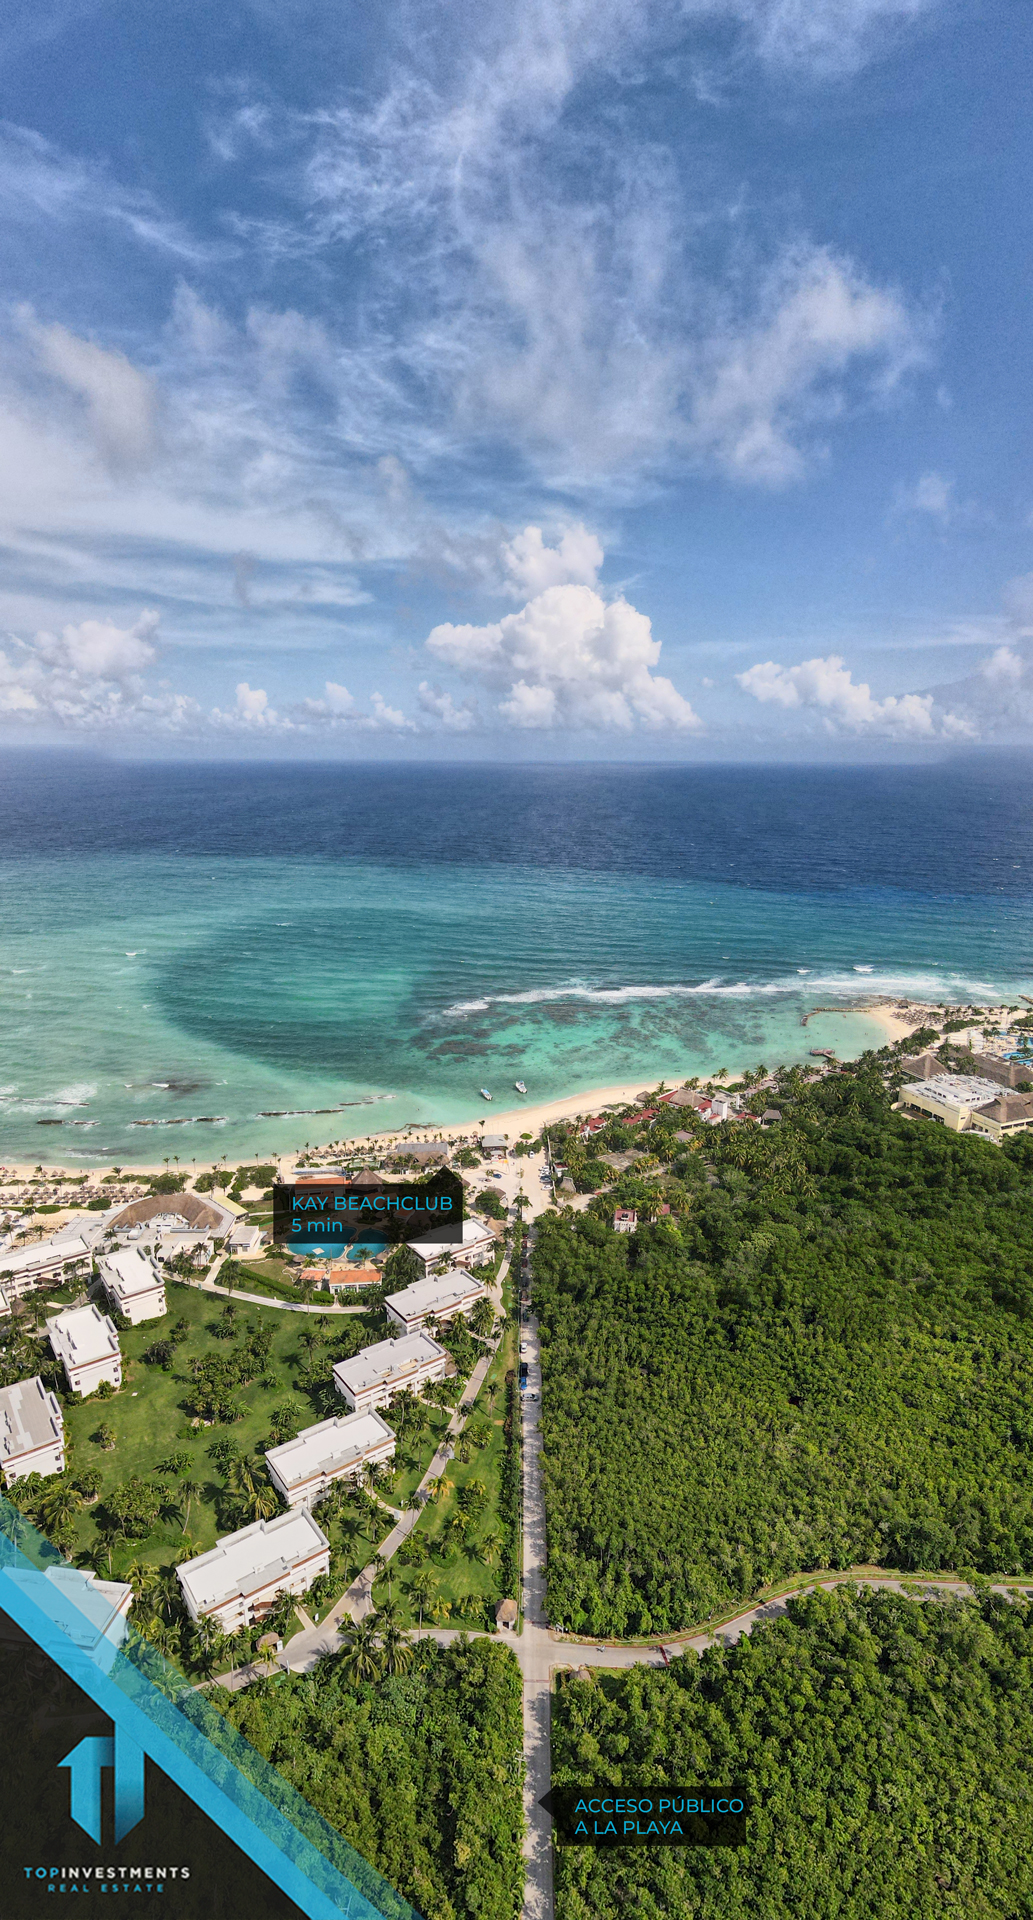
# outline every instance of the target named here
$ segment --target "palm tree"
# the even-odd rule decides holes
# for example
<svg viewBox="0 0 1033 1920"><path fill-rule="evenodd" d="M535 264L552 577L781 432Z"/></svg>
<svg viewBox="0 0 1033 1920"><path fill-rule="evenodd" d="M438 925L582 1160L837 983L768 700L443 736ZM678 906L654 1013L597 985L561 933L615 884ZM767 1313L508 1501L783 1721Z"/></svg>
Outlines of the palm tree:
<svg viewBox="0 0 1033 1920"><path fill-rule="evenodd" d="M384 1635L383 1644L384 1667L388 1675L398 1675L406 1672L411 1665L414 1657L413 1648L404 1634L395 1625L389 1625Z"/></svg>
<svg viewBox="0 0 1033 1920"><path fill-rule="evenodd" d="M417 1604L419 1612L419 1627L422 1632L422 1621L424 1609L430 1605L436 1592L436 1584L433 1578L427 1570L422 1570L414 1581L410 1590L411 1600Z"/></svg>
<svg viewBox="0 0 1033 1920"><path fill-rule="evenodd" d="M242 1511L253 1521L270 1518L277 1510L279 1504L277 1495L265 1475L264 1465L258 1461L242 1457L232 1463L227 1478L230 1489L236 1497Z"/></svg>
<svg viewBox="0 0 1033 1920"><path fill-rule="evenodd" d="M186 1534L189 1522L191 1503L201 1496L204 1490L199 1482L187 1479L181 1483L179 1491L183 1502L184 1514L182 1532Z"/></svg>
<svg viewBox="0 0 1033 1920"><path fill-rule="evenodd" d="M348 1636L341 1659L341 1664L345 1672L355 1681L374 1681L380 1678L382 1667L380 1639L375 1622L370 1618L355 1625Z"/></svg>
<svg viewBox="0 0 1033 1920"><path fill-rule="evenodd" d="M194 1649L203 1673L209 1677L222 1658L226 1658L227 1646L227 1637L217 1622L203 1617L195 1626L193 1635Z"/></svg>
<svg viewBox="0 0 1033 1920"><path fill-rule="evenodd" d="M40 1512L46 1530L58 1538L67 1536L74 1531L75 1518L84 1506L83 1495L70 1483L61 1479L46 1491L40 1504Z"/></svg>
<svg viewBox="0 0 1033 1920"><path fill-rule="evenodd" d="M277 1595L268 1617L270 1623L281 1636L286 1634L294 1617L295 1609L295 1596L282 1589Z"/></svg>

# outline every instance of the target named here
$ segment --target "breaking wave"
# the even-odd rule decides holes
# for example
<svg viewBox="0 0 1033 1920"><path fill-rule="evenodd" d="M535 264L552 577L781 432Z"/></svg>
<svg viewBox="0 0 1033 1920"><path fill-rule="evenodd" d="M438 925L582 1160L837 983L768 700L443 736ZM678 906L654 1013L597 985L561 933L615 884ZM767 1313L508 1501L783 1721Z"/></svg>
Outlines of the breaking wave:
<svg viewBox="0 0 1033 1920"><path fill-rule="evenodd" d="M865 963L844 972L817 973L801 969L789 975L766 981L727 980L715 975L697 983L647 983L597 987L579 980L555 986L489 995L452 1003L437 1018L454 1019L488 1011L495 1006L531 1006L560 1001L581 1001L601 1006L670 999L722 998L745 999L793 995L810 999L819 994L851 1001L879 999L994 1003L1006 993L998 984L949 974L879 971Z"/></svg>

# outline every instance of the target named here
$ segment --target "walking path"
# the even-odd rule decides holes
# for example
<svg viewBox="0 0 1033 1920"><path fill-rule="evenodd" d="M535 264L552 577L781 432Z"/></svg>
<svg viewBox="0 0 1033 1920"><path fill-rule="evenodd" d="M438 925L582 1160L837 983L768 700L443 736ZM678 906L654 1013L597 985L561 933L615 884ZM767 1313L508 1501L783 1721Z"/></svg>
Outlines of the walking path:
<svg viewBox="0 0 1033 1920"><path fill-rule="evenodd" d="M298 1313L341 1315L361 1314L369 1310L368 1303L361 1302L347 1306L335 1300L313 1304L275 1299L271 1296L255 1294L235 1288L217 1286L217 1276L229 1254L224 1250L215 1256L203 1279L192 1283L200 1290L241 1302Z"/></svg>
<svg viewBox="0 0 1033 1920"><path fill-rule="evenodd" d="M357 1623L374 1611L373 1586L381 1572L380 1561L389 1561L417 1524L423 1507L416 1496L427 1491L429 1481L441 1478L454 1451L454 1444L476 1399L497 1350L497 1341L476 1363L442 1439L417 1487L412 1506L400 1514L396 1523L378 1549L376 1556L359 1574L318 1627L294 1636L285 1648L280 1662L291 1671L307 1671L326 1653L338 1650L343 1645L342 1622ZM496 1310L501 1311L502 1289L510 1261L507 1255L490 1290Z"/></svg>

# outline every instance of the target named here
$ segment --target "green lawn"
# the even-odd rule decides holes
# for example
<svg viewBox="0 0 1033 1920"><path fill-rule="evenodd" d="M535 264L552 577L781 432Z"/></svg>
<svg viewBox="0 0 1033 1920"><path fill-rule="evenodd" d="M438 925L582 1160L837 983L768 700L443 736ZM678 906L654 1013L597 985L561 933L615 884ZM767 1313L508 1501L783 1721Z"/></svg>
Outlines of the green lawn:
<svg viewBox="0 0 1033 1920"><path fill-rule="evenodd" d="M417 1445L406 1443L395 1457L403 1462L379 1491L396 1507L401 1507L411 1496L426 1472L435 1451L448 1426L450 1411L433 1406L429 1408L430 1428Z"/></svg>
<svg viewBox="0 0 1033 1920"><path fill-rule="evenodd" d="M67 1397L64 1407L71 1477L89 1467L103 1474L99 1502L79 1517L77 1546L106 1568L107 1552L101 1548L94 1516L109 1491L136 1475L153 1482L157 1465L174 1452L186 1453L191 1463L185 1478L202 1486L202 1494L192 1502L186 1538L179 1521L169 1521L148 1538L116 1547L112 1566L124 1566L134 1559L162 1565L186 1545L203 1552L227 1529L225 1513L220 1524L216 1509L226 1481L207 1451L214 1441L229 1438L248 1454L270 1438L270 1411L285 1400L295 1400L302 1426L323 1417L306 1380L306 1353L300 1338L316 1321L239 1303L234 1324L234 1340L261 1322L272 1331L272 1351L263 1376L235 1394L243 1415L231 1424L192 1430L186 1405L192 1357L228 1352L233 1343L215 1337L226 1302L179 1283L168 1283L168 1315L119 1334L123 1357L123 1388L109 1399ZM324 1344L314 1350L315 1361L350 1353L382 1336L382 1322L375 1317L355 1316L333 1321ZM189 1333L177 1347L172 1373L142 1362L142 1354L180 1318L189 1322ZM113 1450L107 1451L93 1437L104 1424L117 1436Z"/></svg>

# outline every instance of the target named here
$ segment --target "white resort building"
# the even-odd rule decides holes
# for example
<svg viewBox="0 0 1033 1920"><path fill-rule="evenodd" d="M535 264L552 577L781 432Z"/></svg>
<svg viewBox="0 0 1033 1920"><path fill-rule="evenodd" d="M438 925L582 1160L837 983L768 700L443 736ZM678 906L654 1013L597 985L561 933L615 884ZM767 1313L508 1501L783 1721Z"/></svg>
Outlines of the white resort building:
<svg viewBox="0 0 1033 1920"><path fill-rule="evenodd" d="M483 1221L471 1215L464 1218L461 1241L444 1244L427 1241L412 1242L412 1252L420 1259L425 1275L444 1260L451 1266L469 1267L493 1258L498 1238Z"/></svg>
<svg viewBox="0 0 1033 1920"><path fill-rule="evenodd" d="M295 1439L266 1451L265 1459L272 1481L291 1507L314 1507L334 1482L346 1476L358 1476L365 1465L389 1461L395 1452L396 1436L388 1424L372 1409L328 1419L301 1431Z"/></svg>
<svg viewBox="0 0 1033 1920"><path fill-rule="evenodd" d="M0 1464L6 1486L33 1473L47 1476L63 1471L65 1463L63 1415L55 1395L36 1376L0 1390Z"/></svg>
<svg viewBox="0 0 1033 1920"><path fill-rule="evenodd" d="M487 1297L487 1289L481 1281L457 1269L441 1277L432 1276L416 1282L396 1293L386 1296L384 1303L389 1320L407 1334L420 1330L429 1317L438 1320L450 1319L457 1314L468 1314L478 1301Z"/></svg>
<svg viewBox="0 0 1033 1920"><path fill-rule="evenodd" d="M408 1390L416 1394L427 1382L443 1377L449 1362L449 1355L443 1347L422 1330L402 1339L388 1339L362 1350L350 1358L336 1363L333 1372L336 1387L352 1410L362 1411L388 1403L394 1394Z"/></svg>
<svg viewBox="0 0 1033 1920"><path fill-rule="evenodd" d="M112 1309L121 1312L132 1325L163 1316L167 1312L164 1279L154 1257L138 1246L126 1246L97 1260L98 1272Z"/></svg>
<svg viewBox="0 0 1033 1920"><path fill-rule="evenodd" d="M195 1623L203 1618L213 1619L228 1635L265 1618L282 1592L303 1596L317 1578L329 1571L330 1545L306 1506L299 1506L270 1520L260 1520L219 1540L214 1548L180 1565L176 1570L188 1612Z"/></svg>
<svg viewBox="0 0 1033 1920"><path fill-rule="evenodd" d="M6 1249L0 1253L0 1282L8 1301L24 1297L44 1285L61 1282L65 1277L90 1274L92 1266L92 1239L100 1234L99 1224L92 1232L66 1232L28 1246Z"/></svg>
<svg viewBox="0 0 1033 1920"><path fill-rule="evenodd" d="M70 1391L86 1396L107 1380L115 1388L121 1386L121 1355L116 1330L110 1318L95 1305L70 1309L47 1321L47 1330L53 1352L63 1366Z"/></svg>

